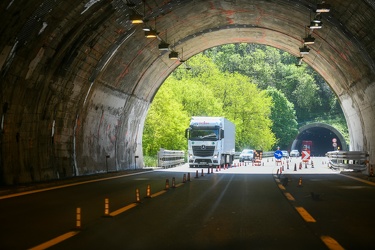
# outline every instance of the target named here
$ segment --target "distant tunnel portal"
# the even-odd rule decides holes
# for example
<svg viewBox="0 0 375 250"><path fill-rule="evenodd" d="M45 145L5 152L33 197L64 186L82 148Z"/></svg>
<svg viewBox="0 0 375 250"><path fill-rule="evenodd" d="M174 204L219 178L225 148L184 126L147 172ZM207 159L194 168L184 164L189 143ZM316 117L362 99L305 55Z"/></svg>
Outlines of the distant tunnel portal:
<svg viewBox="0 0 375 250"><path fill-rule="evenodd" d="M343 150L348 150L347 144L344 138L340 132L333 127L327 124L319 123L313 123L300 128L299 133L293 143L291 149L296 149L301 151L303 146L303 141L312 141L311 156L324 156L326 152L336 150L338 149Z"/></svg>

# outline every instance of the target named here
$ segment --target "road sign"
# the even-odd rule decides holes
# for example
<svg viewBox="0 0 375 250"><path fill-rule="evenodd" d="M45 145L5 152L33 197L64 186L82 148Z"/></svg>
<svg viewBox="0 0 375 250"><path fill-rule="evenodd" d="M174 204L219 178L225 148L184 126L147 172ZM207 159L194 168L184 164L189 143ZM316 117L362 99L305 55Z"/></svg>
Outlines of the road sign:
<svg viewBox="0 0 375 250"><path fill-rule="evenodd" d="M283 154L281 150L276 150L274 153L274 157L277 159L281 159L283 156Z"/></svg>
<svg viewBox="0 0 375 250"><path fill-rule="evenodd" d="M302 161L304 162L308 162L310 159L310 151L302 151Z"/></svg>

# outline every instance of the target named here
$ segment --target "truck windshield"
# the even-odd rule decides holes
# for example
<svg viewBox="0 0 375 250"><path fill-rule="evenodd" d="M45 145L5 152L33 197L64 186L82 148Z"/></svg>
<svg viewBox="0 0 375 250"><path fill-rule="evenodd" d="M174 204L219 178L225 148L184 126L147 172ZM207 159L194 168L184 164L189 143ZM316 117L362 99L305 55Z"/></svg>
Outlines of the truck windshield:
<svg viewBox="0 0 375 250"><path fill-rule="evenodd" d="M190 131L190 135L189 139L192 140L217 140L219 139L218 134L219 136L219 130L217 129L193 129Z"/></svg>

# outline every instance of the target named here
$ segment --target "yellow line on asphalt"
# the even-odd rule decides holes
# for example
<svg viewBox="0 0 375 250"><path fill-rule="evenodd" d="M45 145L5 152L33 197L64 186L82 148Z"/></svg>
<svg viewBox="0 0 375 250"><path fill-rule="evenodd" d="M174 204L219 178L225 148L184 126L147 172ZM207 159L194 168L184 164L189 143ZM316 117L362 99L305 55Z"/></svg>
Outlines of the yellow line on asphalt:
<svg viewBox="0 0 375 250"><path fill-rule="evenodd" d="M130 204L113 212L112 212L108 215L112 216L115 216L128 210L138 205L137 203L134 203Z"/></svg>
<svg viewBox="0 0 375 250"><path fill-rule="evenodd" d="M278 187L282 190L286 190L284 186L282 184L278 184Z"/></svg>
<svg viewBox="0 0 375 250"><path fill-rule="evenodd" d="M289 193L284 193L284 194L288 200L293 201L295 201L294 197Z"/></svg>
<svg viewBox="0 0 375 250"><path fill-rule="evenodd" d="M306 222L316 222L316 220L302 207L295 207L296 209Z"/></svg>
<svg viewBox="0 0 375 250"><path fill-rule="evenodd" d="M180 184L176 184L175 187L179 187L183 185L185 183L178 183Z"/></svg>
<svg viewBox="0 0 375 250"><path fill-rule="evenodd" d="M30 194L42 192L52 190L63 188L80 185L90 183L102 181L107 180L120 178L128 176L136 175L145 173L147 172L139 172L141 173L124 174L126 175L115 176L103 178L92 180L85 181L68 184L57 186L46 188L29 191L12 194L1 196L0 195L0 200L9 198L21 196Z"/></svg>
<svg viewBox="0 0 375 250"><path fill-rule="evenodd" d="M46 249L55 245L78 234L80 232L78 231L71 231L69 232L64 234L46 242L34 247L29 249L30 250L41 250Z"/></svg>
<svg viewBox="0 0 375 250"><path fill-rule="evenodd" d="M322 236L320 237L321 239L330 250L344 250L344 249L336 240L329 236Z"/></svg>
<svg viewBox="0 0 375 250"><path fill-rule="evenodd" d="M160 195L166 193L164 192L168 192L165 190L161 190L163 191L160 191L151 195L151 198L156 197Z"/></svg>
<svg viewBox="0 0 375 250"><path fill-rule="evenodd" d="M369 185L375 186L375 183L370 181L369 181L359 178L348 175L343 174L341 175L358 181L365 183Z"/></svg>

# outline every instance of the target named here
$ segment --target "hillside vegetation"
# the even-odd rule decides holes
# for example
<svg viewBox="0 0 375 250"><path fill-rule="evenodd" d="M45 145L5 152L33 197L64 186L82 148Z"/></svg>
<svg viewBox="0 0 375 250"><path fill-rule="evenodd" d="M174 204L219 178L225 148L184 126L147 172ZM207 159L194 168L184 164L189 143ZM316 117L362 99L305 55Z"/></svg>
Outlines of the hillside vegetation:
<svg viewBox="0 0 375 250"><path fill-rule="evenodd" d="M182 64L168 77L157 93L150 107L144 128L143 141L143 151L146 156L155 156L159 148L175 150L186 150L187 146L184 130L188 127L191 116L223 116L235 123L236 127L236 150L240 151L244 148L252 148L270 150L276 147L287 148L296 136L299 127L311 122L325 122L334 126L347 137L347 129L345 119L336 97L322 77L307 65L295 66L296 58L288 53L268 46L242 43L244 44L229 44L209 49L191 58L186 62Z"/></svg>

